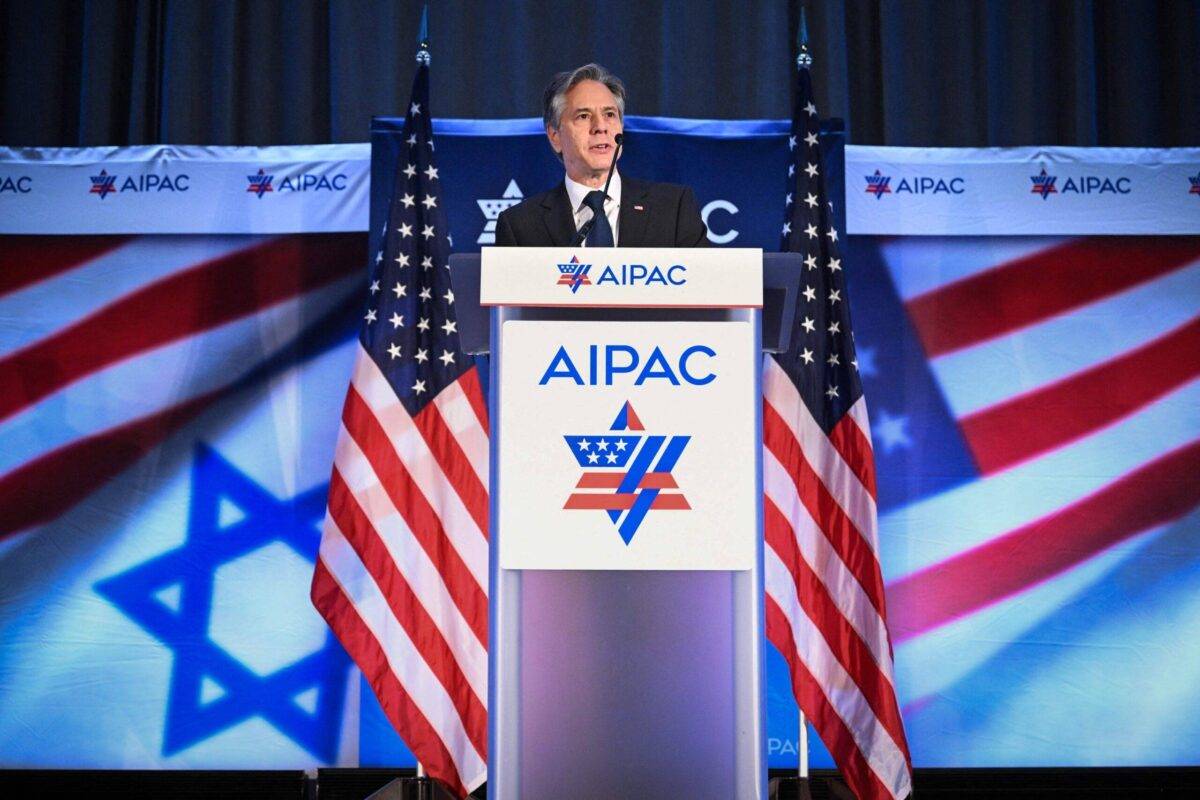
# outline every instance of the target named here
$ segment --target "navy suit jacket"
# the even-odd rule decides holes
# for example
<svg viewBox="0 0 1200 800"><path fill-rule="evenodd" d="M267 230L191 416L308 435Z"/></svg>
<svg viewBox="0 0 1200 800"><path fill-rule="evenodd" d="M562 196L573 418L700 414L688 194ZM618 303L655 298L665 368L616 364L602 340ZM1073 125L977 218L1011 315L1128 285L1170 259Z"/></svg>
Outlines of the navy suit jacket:
<svg viewBox="0 0 1200 800"><path fill-rule="evenodd" d="M709 247L706 227L701 219L697 202L693 192L688 186L643 181L622 175L622 195L618 223L617 242L619 247ZM496 242L497 246L570 246L576 234L573 212L564 182L554 189L528 198L519 204L502 212L497 221Z"/></svg>

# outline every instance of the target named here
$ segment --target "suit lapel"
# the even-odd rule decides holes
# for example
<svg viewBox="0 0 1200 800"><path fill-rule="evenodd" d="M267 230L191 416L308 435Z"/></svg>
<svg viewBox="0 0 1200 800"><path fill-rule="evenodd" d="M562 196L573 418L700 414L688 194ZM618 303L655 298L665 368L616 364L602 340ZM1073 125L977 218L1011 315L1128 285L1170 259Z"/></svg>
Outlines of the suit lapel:
<svg viewBox="0 0 1200 800"><path fill-rule="evenodd" d="M565 247L569 246L576 233L573 211L571 207L565 184L560 184L542 203L544 213L543 218L547 231L554 246Z"/></svg>
<svg viewBox="0 0 1200 800"><path fill-rule="evenodd" d="M622 195L620 213L618 223L618 245L622 247L637 247L644 246L646 228L651 210L646 199L648 191L644 182L622 175Z"/></svg>

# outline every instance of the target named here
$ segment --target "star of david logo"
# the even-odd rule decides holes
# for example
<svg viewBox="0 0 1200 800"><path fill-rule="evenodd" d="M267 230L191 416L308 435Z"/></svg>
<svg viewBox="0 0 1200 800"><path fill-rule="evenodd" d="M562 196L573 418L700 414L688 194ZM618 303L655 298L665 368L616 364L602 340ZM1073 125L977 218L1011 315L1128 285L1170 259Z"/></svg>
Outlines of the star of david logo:
<svg viewBox="0 0 1200 800"><path fill-rule="evenodd" d="M890 184L891 176L884 176L877 168L873 175L864 176L867 182L866 192L874 194L878 200L886 193L891 193Z"/></svg>
<svg viewBox="0 0 1200 800"><path fill-rule="evenodd" d="M101 201L110 193L116 192L115 185L116 175L109 175L105 169L102 169L101 174L94 176L90 176L91 186L88 193L99 194Z"/></svg>
<svg viewBox="0 0 1200 800"><path fill-rule="evenodd" d="M557 285L569 285L572 293L576 293L581 285L592 285L588 273L592 265L580 263L577 256L573 256L569 262L557 264L558 274Z"/></svg>
<svg viewBox="0 0 1200 800"><path fill-rule="evenodd" d="M248 192L255 193L260 200L265 193L274 191L272 184L274 175L266 174L264 169L260 168L256 174L246 176L248 180L249 184L246 190Z"/></svg>
<svg viewBox="0 0 1200 800"><path fill-rule="evenodd" d="M687 499L678 489L678 485L671 473L691 436L643 435L644 427L630 402L622 405L608 432L593 436L581 435L564 435L567 446L584 471L563 508L574 510L605 510L625 543L629 544L650 510L691 510Z"/></svg>
<svg viewBox="0 0 1200 800"><path fill-rule="evenodd" d="M96 584L95 590L174 653L163 738L163 755L175 754L254 717L261 718L313 755L328 763L336 761L349 659L330 631L324 631L316 648L280 664L263 662L280 660L269 639L274 630L255 640L257 608L231 609L236 636L214 637L214 599L219 571L268 560L265 573L295 554L310 570L319 544L319 522L323 519L328 486L320 486L281 501L248 478L204 444L197 446L192 469L192 490L186 540L178 547Z"/></svg>
<svg viewBox="0 0 1200 800"><path fill-rule="evenodd" d="M495 244L497 223L499 215L505 210L518 204L523 198L522 192L514 179L511 179L501 198L487 199L477 199L477 204L484 215L486 222L483 230L477 239L477 244Z"/></svg>
<svg viewBox="0 0 1200 800"><path fill-rule="evenodd" d="M1058 176L1048 175L1044 167L1038 176L1030 176L1033 184L1031 188L1031 193L1040 194L1043 200L1047 199L1048 195L1052 193L1058 193L1055 185Z"/></svg>

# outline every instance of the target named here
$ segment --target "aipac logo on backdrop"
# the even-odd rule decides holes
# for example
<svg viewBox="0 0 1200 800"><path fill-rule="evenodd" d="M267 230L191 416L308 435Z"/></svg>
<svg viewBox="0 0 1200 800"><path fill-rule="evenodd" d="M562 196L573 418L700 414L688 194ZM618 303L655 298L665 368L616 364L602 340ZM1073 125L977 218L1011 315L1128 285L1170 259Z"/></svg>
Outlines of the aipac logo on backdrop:
<svg viewBox="0 0 1200 800"><path fill-rule="evenodd" d="M865 192L874 194L877 200L886 194L935 195L939 194L960 195L965 193L965 178L960 176L946 177L922 175L901 176L893 188L892 176L883 174L877 168L873 175L865 175L866 184Z"/></svg>
<svg viewBox="0 0 1200 800"><path fill-rule="evenodd" d="M109 174L103 168L99 175L90 176L91 186L88 193L98 195L102 201L108 194L129 192L136 193L188 192L190 188L190 175L185 173L174 174L166 173L150 173L126 176L118 187L117 180L118 176Z"/></svg>
<svg viewBox="0 0 1200 800"><path fill-rule="evenodd" d="M265 193L274 191L272 184L274 176L266 173L261 167L256 174L247 176L249 185L245 191L255 193L260 200Z"/></svg>
<svg viewBox="0 0 1200 800"><path fill-rule="evenodd" d="M281 181L276 183L274 174L265 172L264 168L260 168L256 174L246 176L248 184L244 191L255 194L260 199L267 193L279 194L286 192L316 193L321 192L339 193L348 190L348 176L342 173L304 172L292 175L285 175Z"/></svg>
<svg viewBox="0 0 1200 800"><path fill-rule="evenodd" d="M644 425L630 403L624 402L607 432L594 435L564 435L567 445L583 472L563 508L569 510L605 511L625 543L629 544L650 510L691 510L690 505L671 473L691 436L646 435Z"/></svg>
<svg viewBox="0 0 1200 800"><path fill-rule="evenodd" d="M1192 194L1200 196L1200 171L1194 176L1187 176L1190 183L1189 194Z"/></svg>
<svg viewBox="0 0 1200 800"><path fill-rule="evenodd" d="M866 192L874 194L878 200L884 194L891 193L890 184L891 177L882 175L880 170L876 169L873 175L864 176L867 182Z"/></svg>
<svg viewBox="0 0 1200 800"><path fill-rule="evenodd" d="M1112 177L1087 173L1074 176L1068 175L1062 183L1058 183L1058 175L1049 175L1044 167L1038 175L1029 177L1033 184L1030 190L1031 194L1039 194L1044 201L1052 193L1060 196L1075 195L1130 194L1132 189L1130 177Z"/></svg>
<svg viewBox="0 0 1200 800"><path fill-rule="evenodd" d="M89 193L94 194L99 194L101 201L109 194L118 191L115 187L116 175L109 175L106 170L102 169L100 174L95 176L90 176L91 186Z"/></svg>
<svg viewBox="0 0 1200 800"><path fill-rule="evenodd" d="M592 285L588 273L592 265L580 263L577 256L573 256L570 262L557 264L558 274L557 285L569 285L572 293L576 293L581 285Z"/></svg>
<svg viewBox="0 0 1200 800"><path fill-rule="evenodd" d="M29 194L32 190L32 177L27 175L11 176L0 176L0 195L7 193L18 194Z"/></svg>
<svg viewBox="0 0 1200 800"><path fill-rule="evenodd" d="M1058 192L1055 186L1058 177L1053 175L1048 175L1044 167L1038 176L1029 176L1033 184L1030 191L1035 194L1040 194L1043 200L1047 198L1049 194Z"/></svg>
<svg viewBox="0 0 1200 800"><path fill-rule="evenodd" d="M477 240L477 244L486 245L495 244L496 238L495 232L499 215L505 210L517 204L523 199L523 195L515 180L511 179L501 198L489 199L477 199L477 203L486 220L484 228Z"/></svg>

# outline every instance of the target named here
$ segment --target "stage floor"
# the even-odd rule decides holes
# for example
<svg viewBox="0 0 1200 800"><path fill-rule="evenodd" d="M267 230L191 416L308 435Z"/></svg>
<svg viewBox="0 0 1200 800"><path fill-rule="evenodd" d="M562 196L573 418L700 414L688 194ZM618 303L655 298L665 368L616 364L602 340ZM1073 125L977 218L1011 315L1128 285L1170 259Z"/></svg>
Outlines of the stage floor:
<svg viewBox="0 0 1200 800"><path fill-rule="evenodd" d="M57 797L61 796L215 800L225 798L273 800L363 800L396 777L415 777L412 769L321 769L314 774L294 771L0 770L0 798ZM1019 798L1040 798L1092 800L1126 798L1179 798L1200 796L1200 767L1149 767L1145 768L915 769L915 796L921 800L1015 800ZM771 800L855 800L834 770L815 770L806 788L785 771L771 770ZM471 796L486 798L486 785ZM577 796L566 789L562 798ZM586 795L586 787L580 787L579 796Z"/></svg>

